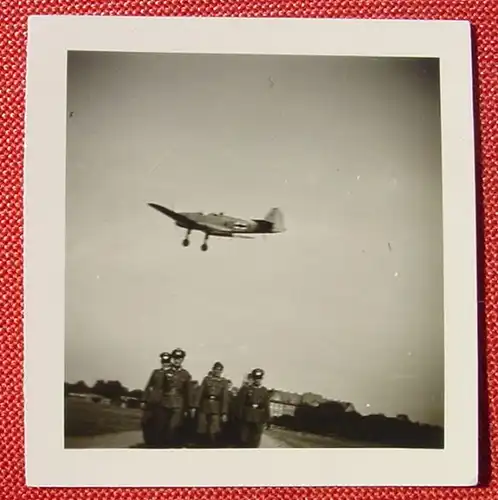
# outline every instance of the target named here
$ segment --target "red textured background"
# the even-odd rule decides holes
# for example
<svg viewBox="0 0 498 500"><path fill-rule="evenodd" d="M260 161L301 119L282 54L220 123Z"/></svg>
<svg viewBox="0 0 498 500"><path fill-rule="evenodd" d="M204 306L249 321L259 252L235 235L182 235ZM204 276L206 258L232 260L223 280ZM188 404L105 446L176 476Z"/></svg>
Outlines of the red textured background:
<svg viewBox="0 0 498 500"><path fill-rule="evenodd" d="M82 1L60 0L0 0L2 77L0 92L1 125L0 144L0 240L0 325L2 336L0 355L0 422L0 499L126 499L149 500L161 498L186 498L194 500L283 498L290 500L304 497L308 500L360 498L373 499L397 498L498 499L498 487L494 465L498 451L497 422L498 375L496 367L498 352L498 263L497 259L498 245L498 106L498 59L497 38L498 0L393 0L277 1L242 0L232 1L173 0L165 3L156 0ZM27 17L34 14L78 14L111 15L287 17L454 19L471 20L474 29L476 81L477 175L479 259L480 263L481 375L481 487L469 489L457 488L317 488L299 489L295 488L157 489L27 489L24 480L23 393L22 276L23 192L24 90Z"/></svg>

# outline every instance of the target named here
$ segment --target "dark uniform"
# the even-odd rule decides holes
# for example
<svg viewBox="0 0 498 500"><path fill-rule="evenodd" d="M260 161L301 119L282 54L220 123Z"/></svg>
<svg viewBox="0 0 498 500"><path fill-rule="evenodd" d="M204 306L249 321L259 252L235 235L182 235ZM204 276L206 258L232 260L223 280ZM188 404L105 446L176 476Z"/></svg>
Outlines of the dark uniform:
<svg viewBox="0 0 498 500"><path fill-rule="evenodd" d="M196 401L197 415L197 433L201 436L203 443L213 446L217 443L219 437L222 430L222 422L226 421L227 417L229 400L228 387L228 381L221 374L223 370L223 366L220 362L216 362L213 367L212 371L204 378L199 389L198 396Z"/></svg>
<svg viewBox="0 0 498 500"><path fill-rule="evenodd" d="M224 429L224 440L226 445L230 447L233 446L240 446L241 415L241 411L239 401L239 395L240 389L232 388L229 393L229 408L228 421ZM243 377L241 387L244 387L252 383L252 372Z"/></svg>
<svg viewBox="0 0 498 500"><path fill-rule="evenodd" d="M235 445L238 439L237 428L237 413L236 400L237 390L233 388L232 382L228 379L228 410L227 421L224 425L222 431L222 441L225 446L230 446Z"/></svg>
<svg viewBox="0 0 498 500"><path fill-rule="evenodd" d="M159 446L163 441L161 422L159 415L159 411L163 396L164 385L167 371L170 369L170 354L166 352L160 353L161 368L153 370L145 389L144 394L144 405L141 423L144 441L146 445L155 446Z"/></svg>
<svg viewBox="0 0 498 500"><path fill-rule="evenodd" d="M181 366L186 354L182 349L175 349L171 355L171 365L165 376L163 395L161 405L160 418L165 437L164 444L171 446L176 446L180 444L181 428L184 421L185 413L193 408L191 374Z"/></svg>
<svg viewBox="0 0 498 500"><path fill-rule="evenodd" d="M242 386L237 395L237 411L239 422L239 436L241 447L255 448L259 447L263 430L270 417L270 395L268 389L261 384L264 375L264 371L260 369L254 369L251 374L251 383Z"/></svg>

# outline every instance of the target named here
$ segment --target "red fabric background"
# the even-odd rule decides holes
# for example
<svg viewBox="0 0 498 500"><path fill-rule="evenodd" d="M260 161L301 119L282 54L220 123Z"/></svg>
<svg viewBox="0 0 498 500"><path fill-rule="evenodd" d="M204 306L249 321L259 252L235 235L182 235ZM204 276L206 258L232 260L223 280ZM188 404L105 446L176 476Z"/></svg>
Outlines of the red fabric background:
<svg viewBox="0 0 498 500"><path fill-rule="evenodd" d="M0 383L1 390L0 407L1 422L0 455L0 496L6 499L84 499L88 498L149 500L161 498L188 498L194 500L241 498L254 500L268 498L347 499L424 498L487 499L498 498L498 487L494 465L498 451L497 422L498 374L497 370L498 344L498 219L498 149L498 83L497 79L498 59L497 35L498 3L492 0L341 0L308 2L294 1L225 0L220 1L174 0L165 4L157 0L82 1L60 0L0 0L2 29L1 39L2 83L0 93L1 122L0 235L1 240L0 263L0 325L2 333ZM22 268L23 195L22 190L23 168L25 52L27 17L33 14L83 14L106 15L294 17L452 19L463 19L472 21L475 30L478 151L478 189L479 211L478 232L480 250L482 347L481 481L483 485L474 489L432 488L317 488L299 489L295 488L159 489L26 489L24 478L23 402Z"/></svg>

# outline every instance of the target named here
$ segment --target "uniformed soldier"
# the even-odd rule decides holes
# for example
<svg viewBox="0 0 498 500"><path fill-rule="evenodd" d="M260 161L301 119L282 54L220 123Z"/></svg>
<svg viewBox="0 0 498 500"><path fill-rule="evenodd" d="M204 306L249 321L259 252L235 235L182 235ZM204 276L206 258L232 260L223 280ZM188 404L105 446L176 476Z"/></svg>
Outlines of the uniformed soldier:
<svg viewBox="0 0 498 500"><path fill-rule="evenodd" d="M228 409L227 420L222 429L222 439L223 445L228 446L235 444L238 438L237 431L237 427L236 400L237 390L233 386L233 382L230 380L227 381L228 397Z"/></svg>
<svg viewBox="0 0 498 500"><path fill-rule="evenodd" d="M237 410L239 421L240 443L242 447L258 448L260 445L261 438L265 424L269 421L270 415L270 395L268 389L261 384L265 373L262 369L254 369L251 373L251 382L241 387L237 395Z"/></svg>
<svg viewBox="0 0 498 500"><path fill-rule="evenodd" d="M163 352L159 355L160 359L161 367L153 370L146 385L144 392L144 403L141 423L145 445L159 446L163 440L162 435L161 420L159 412L163 397L163 391L166 374L170 367L171 354Z"/></svg>
<svg viewBox="0 0 498 500"><path fill-rule="evenodd" d="M228 406L229 402L228 387L228 381L222 375L224 367L221 362L216 362L212 369L204 379L201 384L196 402L197 414L197 433L201 438L201 442L211 447L215 447L218 443L223 424L227 421Z"/></svg>
<svg viewBox="0 0 498 500"><path fill-rule="evenodd" d="M184 417L180 432L182 437L181 438L184 444L194 444L197 437L195 415L195 408L190 409L189 411L188 407L184 413ZM197 395L201 386L197 380L191 380L190 384L191 386L191 397L193 402L192 407L195 407L195 403L197 399Z"/></svg>
<svg viewBox="0 0 498 500"><path fill-rule="evenodd" d="M182 367L186 354L182 349L177 348L173 350L171 354L170 367L166 373L161 410L161 417L165 438L164 444L170 446L180 446L181 429L186 412L193 410L191 375L187 370Z"/></svg>

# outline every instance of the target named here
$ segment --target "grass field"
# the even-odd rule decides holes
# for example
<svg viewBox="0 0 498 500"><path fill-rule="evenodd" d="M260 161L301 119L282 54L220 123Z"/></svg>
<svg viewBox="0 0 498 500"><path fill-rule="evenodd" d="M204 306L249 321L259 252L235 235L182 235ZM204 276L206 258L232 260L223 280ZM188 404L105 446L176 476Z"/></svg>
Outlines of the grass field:
<svg viewBox="0 0 498 500"><path fill-rule="evenodd" d="M136 409L128 409L115 406L108 406L88 401L69 398L65 398L65 436L92 436L129 431L140 430L141 411Z"/></svg>

